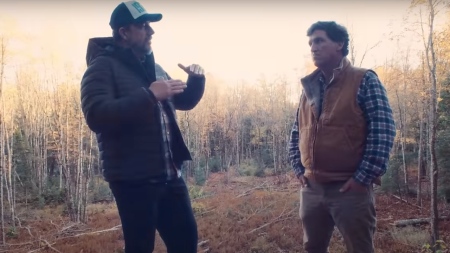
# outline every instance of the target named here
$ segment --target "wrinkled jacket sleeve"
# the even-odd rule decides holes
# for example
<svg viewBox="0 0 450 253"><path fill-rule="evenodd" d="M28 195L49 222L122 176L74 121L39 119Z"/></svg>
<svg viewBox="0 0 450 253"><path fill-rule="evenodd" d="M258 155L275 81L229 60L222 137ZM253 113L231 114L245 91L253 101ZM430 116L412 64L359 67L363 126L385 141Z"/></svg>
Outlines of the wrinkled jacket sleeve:
<svg viewBox="0 0 450 253"><path fill-rule="evenodd" d="M152 109L156 102L154 96L144 88L138 88L126 97L116 98L115 93L115 87L111 63L107 57L97 57L90 65L83 76L81 84L81 107L88 126L93 131L97 133L112 132L124 126L137 123L145 118L148 119L152 113Z"/></svg>
<svg viewBox="0 0 450 253"><path fill-rule="evenodd" d="M176 110L183 110L185 111L193 109L199 102L203 96L205 88L206 79L204 75L200 76L188 76L187 82L187 88L182 93L178 94L173 97L173 102ZM168 74L169 79L171 79Z"/></svg>

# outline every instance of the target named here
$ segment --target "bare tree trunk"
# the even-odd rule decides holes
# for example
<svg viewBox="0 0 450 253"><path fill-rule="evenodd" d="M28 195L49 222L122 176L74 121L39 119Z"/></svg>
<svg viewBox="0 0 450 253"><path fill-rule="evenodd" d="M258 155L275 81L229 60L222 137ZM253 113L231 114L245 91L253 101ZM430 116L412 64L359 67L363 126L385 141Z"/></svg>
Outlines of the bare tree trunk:
<svg viewBox="0 0 450 253"><path fill-rule="evenodd" d="M3 119L3 112L4 114L3 105L3 80L4 76L5 58L6 48L5 41L4 37L1 37L0 42L0 51L1 55L0 57L1 61L0 68L0 136L0 151L2 155L0 157L0 194L1 216L2 242L2 245L5 245L6 241L5 236L4 210L4 195L3 191L4 185L3 186L4 173L5 163L3 154L5 154L5 135Z"/></svg>
<svg viewBox="0 0 450 253"><path fill-rule="evenodd" d="M239 169L241 161L241 156L240 137L241 132L239 128L238 124L236 124L236 156L236 165L238 169Z"/></svg>
<svg viewBox="0 0 450 253"><path fill-rule="evenodd" d="M83 197L84 201L83 200L82 220L82 222L86 223L87 221L87 213L88 197L88 193L89 185L91 181L93 170L94 158L92 152L93 147L94 143L93 133L94 132L90 131L89 140L89 152L87 170L87 176L85 181Z"/></svg>
<svg viewBox="0 0 450 253"><path fill-rule="evenodd" d="M439 223L438 216L438 208L437 187L438 171L438 167L435 149L436 131L436 102L435 104L436 98L436 86L433 84L431 109L432 111L430 114L430 134L429 145L431 161L430 166L430 177L431 199L431 222L432 240L433 246L439 239L439 231L438 227Z"/></svg>
<svg viewBox="0 0 450 253"><path fill-rule="evenodd" d="M84 158L83 151L83 130L81 118L80 117L78 124L79 124L78 133L79 134L78 138L79 142L78 149L78 159L76 173L75 194L75 198L76 222L80 222L81 220L82 199L83 181L83 156Z"/></svg>
<svg viewBox="0 0 450 253"><path fill-rule="evenodd" d="M418 206L422 206L422 180L423 174L422 176L423 156L423 149L424 151L423 143L424 137L423 139L424 118L422 104L421 106L420 121L419 133L419 137L418 158L418 165L417 176L418 174L417 181L418 188L417 191L417 204Z"/></svg>
<svg viewBox="0 0 450 253"><path fill-rule="evenodd" d="M277 171L277 149L275 133L272 133L272 142L273 156L274 170L276 174Z"/></svg>
<svg viewBox="0 0 450 253"><path fill-rule="evenodd" d="M429 13L428 14L428 35L426 43L425 40L425 33L422 25L422 32L424 36L424 41L426 52L426 56L430 79L431 79L431 88L430 93L431 96L429 118L429 143L430 165L430 177L431 199L431 222L430 220L431 228L431 245L434 246L439 239L439 232L438 225L439 227L438 210L437 187L438 171L438 167L435 148L437 119L437 89L436 66L436 58L434 46L434 21L436 13L436 7L440 2L440 0L428 0L427 5ZM433 248L433 250L437 250L440 246L437 246L437 249Z"/></svg>
<svg viewBox="0 0 450 253"><path fill-rule="evenodd" d="M58 151L59 155L59 160L58 164L59 170L59 189L62 190L63 188L63 173L64 175L63 168L64 170L63 166L65 166L64 151L64 149L63 148ZM60 124L60 131L59 129L60 135L60 140L58 141L62 142L64 140L63 135L63 130ZM64 146L62 145L61 145L62 147Z"/></svg>
<svg viewBox="0 0 450 253"><path fill-rule="evenodd" d="M3 188L4 190L4 183L3 185L5 174L4 176L5 161L4 156L0 156L0 191L1 219L2 239L2 245L5 245L6 241L5 236L5 228L4 209L5 211L4 204L4 193ZM5 133L4 128L2 123L0 126L0 135L1 133L0 140L0 150L1 154L5 154ZM0 107L0 109L3 114L3 107ZM0 99L2 99L1 95Z"/></svg>
<svg viewBox="0 0 450 253"><path fill-rule="evenodd" d="M45 115L41 118L42 124L41 128L41 132L42 146L40 147L42 154L42 169L44 172L44 182L46 182L49 180L48 165L47 163L48 159L48 146L47 148L48 141L47 137L48 125L47 116L46 118Z"/></svg>
<svg viewBox="0 0 450 253"><path fill-rule="evenodd" d="M400 140L402 152L403 173L404 175L404 186L407 194L408 192L408 176L406 163L405 154L405 142L404 123L404 115L402 111L401 104L398 93L398 90L396 90L396 94L398 102L399 111L400 123L400 134L401 132Z"/></svg>
<svg viewBox="0 0 450 253"><path fill-rule="evenodd" d="M7 164L6 166L7 170L7 174L5 178L5 182L6 186L8 202L11 214L11 223L13 231L15 231L15 209L13 197L12 176L12 172L13 168L12 164L13 148L13 144L11 136L9 136L8 131L9 130L4 127L5 131L5 135L7 155Z"/></svg>

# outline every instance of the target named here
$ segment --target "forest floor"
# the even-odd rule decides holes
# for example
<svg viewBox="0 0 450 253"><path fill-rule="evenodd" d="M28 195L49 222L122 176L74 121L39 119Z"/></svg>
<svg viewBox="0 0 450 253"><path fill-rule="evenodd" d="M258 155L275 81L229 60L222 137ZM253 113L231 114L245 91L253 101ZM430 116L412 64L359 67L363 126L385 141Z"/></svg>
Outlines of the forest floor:
<svg viewBox="0 0 450 253"><path fill-rule="evenodd" d="M199 232L199 243L198 252L221 253L285 253L304 252L302 248L302 230L298 214L299 200L299 189L296 180L289 176L257 178L253 177L234 177L229 180L225 174L216 173L210 175L204 186L192 186L190 190ZM114 203L93 204L88 207L88 222L84 224L71 223L63 214L63 207L47 207L41 210L19 212L20 227L16 233L7 233L7 244L0 248L0 252L16 252L113 253L123 252L123 239L120 228L120 221ZM424 200L422 209L415 205L415 199L401 200L392 195L383 194L376 188L376 208L378 217L377 232L375 238L375 253L403 253L424 252L422 248L429 240L429 224L399 228L394 225L397 220L424 218L429 216L429 200ZM340 234L335 230L330 247L330 252L335 253L346 252ZM441 240L450 243L450 220L440 221ZM166 252L161 239L157 234L155 253ZM448 208L441 204L440 211L441 216L450 216Z"/></svg>

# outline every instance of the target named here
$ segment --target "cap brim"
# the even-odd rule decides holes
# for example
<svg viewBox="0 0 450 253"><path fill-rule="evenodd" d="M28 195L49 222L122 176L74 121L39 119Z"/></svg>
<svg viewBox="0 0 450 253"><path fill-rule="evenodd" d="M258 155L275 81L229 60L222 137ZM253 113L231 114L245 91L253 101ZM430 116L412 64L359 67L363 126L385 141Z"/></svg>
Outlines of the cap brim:
<svg viewBox="0 0 450 253"><path fill-rule="evenodd" d="M150 13L146 14L145 14L136 19L137 22L157 22L161 20L162 18L162 14L156 13L148 14Z"/></svg>

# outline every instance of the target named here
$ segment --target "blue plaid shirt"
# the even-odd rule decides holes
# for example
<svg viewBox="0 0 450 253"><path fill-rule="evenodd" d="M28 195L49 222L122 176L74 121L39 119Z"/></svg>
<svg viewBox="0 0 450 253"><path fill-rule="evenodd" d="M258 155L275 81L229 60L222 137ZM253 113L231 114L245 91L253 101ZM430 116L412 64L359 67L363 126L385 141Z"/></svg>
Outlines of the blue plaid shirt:
<svg viewBox="0 0 450 253"><path fill-rule="evenodd" d="M396 133L396 127L385 89L376 75L369 71L364 76L357 95L357 101L364 113L368 127L368 133L364 155L359 167L353 177L358 182L364 185L368 185L372 183L374 179L385 174L391 150ZM301 162L301 156L299 148L299 126L298 117L299 109L297 109L297 116L292 128L290 136L289 151L289 160L297 177L305 173L305 168ZM324 87L324 78L320 78L321 87ZM323 98L324 89L321 88L321 101Z"/></svg>

